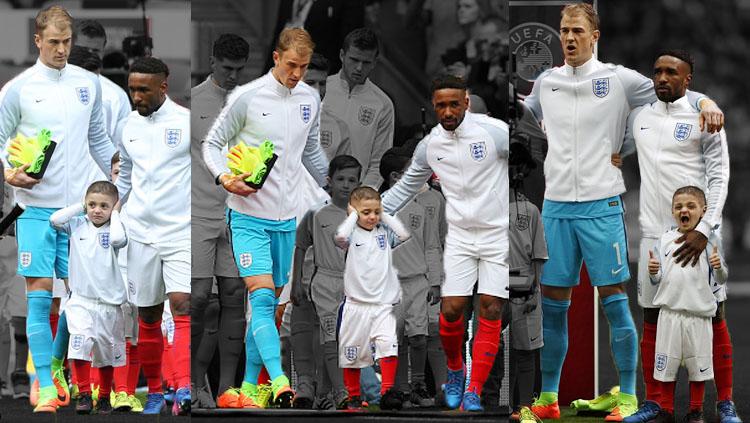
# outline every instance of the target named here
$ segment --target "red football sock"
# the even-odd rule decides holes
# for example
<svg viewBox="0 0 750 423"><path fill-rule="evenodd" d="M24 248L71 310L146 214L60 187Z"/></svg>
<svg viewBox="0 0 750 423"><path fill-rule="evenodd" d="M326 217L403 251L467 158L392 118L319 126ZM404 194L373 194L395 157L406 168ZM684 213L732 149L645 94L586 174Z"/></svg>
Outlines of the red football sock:
<svg viewBox="0 0 750 423"><path fill-rule="evenodd" d="M191 358L190 349L191 332L190 334L191 317L188 315L174 315L174 338L173 353L175 358L174 369L176 376L176 388L190 388L190 362Z"/></svg>
<svg viewBox="0 0 750 423"><path fill-rule="evenodd" d="M174 388L175 386L173 362L174 358L173 353L173 345L170 345L166 336L163 338L162 361L161 372L168 388Z"/></svg>
<svg viewBox="0 0 750 423"><path fill-rule="evenodd" d="M50 323L52 334L52 336L53 340L56 335L58 327L59 321L59 314L55 313L50 313L49 320L50 318Z"/></svg>
<svg viewBox="0 0 750 423"><path fill-rule="evenodd" d="M705 381L689 381L690 393L690 402L689 411L702 411L703 407L704 398L705 390Z"/></svg>
<svg viewBox="0 0 750 423"><path fill-rule="evenodd" d="M361 396L360 385L360 377L361 369L357 368L344 368L343 371L344 382L350 397Z"/></svg>
<svg viewBox="0 0 750 423"><path fill-rule="evenodd" d="M73 364L72 367L74 368L77 375L79 393L91 393L90 368L90 362L82 360L71 360Z"/></svg>
<svg viewBox="0 0 750 423"><path fill-rule="evenodd" d="M128 366L127 387L126 392L130 395L135 395L135 390L137 386L140 369L140 365L138 349L137 345L130 345L130 354Z"/></svg>
<svg viewBox="0 0 750 423"><path fill-rule="evenodd" d="M380 363L382 379L381 384L381 395L385 394L394 384L397 370L398 360L398 356L391 356L387 357L380 358Z"/></svg>
<svg viewBox="0 0 750 423"><path fill-rule="evenodd" d="M491 320L479 317L479 325L474 342L472 357L472 368L468 390L481 395L482 389L492 367L499 349L501 326L501 320Z"/></svg>
<svg viewBox="0 0 750 423"><path fill-rule="evenodd" d="M442 344L447 361L447 366L449 370L459 370L463 368L462 348L464 341L464 320L463 315L454 322L448 322L441 313L439 318L440 334Z"/></svg>
<svg viewBox="0 0 750 423"><path fill-rule="evenodd" d="M266 366L262 366L259 374L257 382L258 385L266 384L270 383L270 376L265 367Z"/></svg>
<svg viewBox="0 0 750 423"><path fill-rule="evenodd" d="M109 398L111 391L113 379L113 374L114 368L111 366L106 366L98 369L100 377L100 383L99 398Z"/></svg>
<svg viewBox="0 0 750 423"><path fill-rule="evenodd" d="M129 367L129 362L131 354L131 347L130 343L126 341L126 360L124 366L114 368L114 376L115 392L127 392L127 382Z"/></svg>
<svg viewBox="0 0 750 423"><path fill-rule="evenodd" d="M733 369L732 346L725 319L713 324L713 355L714 377L715 384L717 391L717 401L731 400L733 387L732 373Z"/></svg>
<svg viewBox="0 0 750 423"><path fill-rule="evenodd" d="M77 385L78 381L76 369L74 365L73 360L68 360L70 372L71 382L73 385Z"/></svg>
<svg viewBox="0 0 750 423"><path fill-rule="evenodd" d="M163 348L163 336L161 330L161 319L153 323L146 323L139 317L139 337L138 346L139 360L148 384L148 393L162 393L161 363Z"/></svg>
<svg viewBox="0 0 750 423"><path fill-rule="evenodd" d="M100 387L100 377L98 368L91 367L90 370L90 375L89 379L93 387Z"/></svg>
<svg viewBox="0 0 750 423"><path fill-rule="evenodd" d="M643 337L641 341L641 354L643 373L645 388L645 399L659 403L660 393L659 389L661 385L659 381L655 380L653 376L654 372L655 352L655 346L657 326L656 324L644 322Z"/></svg>
<svg viewBox="0 0 750 423"><path fill-rule="evenodd" d="M671 382L659 382L660 386L660 398L659 403L661 408L674 414L674 395L676 383L675 380Z"/></svg>

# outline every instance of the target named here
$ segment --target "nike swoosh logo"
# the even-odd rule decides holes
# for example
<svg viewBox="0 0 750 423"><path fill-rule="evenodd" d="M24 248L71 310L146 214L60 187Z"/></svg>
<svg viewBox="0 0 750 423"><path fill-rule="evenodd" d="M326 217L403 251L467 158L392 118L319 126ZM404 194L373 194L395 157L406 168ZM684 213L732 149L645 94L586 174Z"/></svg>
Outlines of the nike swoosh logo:
<svg viewBox="0 0 750 423"><path fill-rule="evenodd" d="M44 101L44 99L35 99L35 102L38 103Z"/></svg>
<svg viewBox="0 0 750 423"><path fill-rule="evenodd" d="M321 225L321 228L326 228L332 225L330 224L324 224L326 225Z"/></svg>
<svg viewBox="0 0 750 423"><path fill-rule="evenodd" d="M620 273L625 267L626 266L622 266L616 270L612 269L611 272L613 276L614 276Z"/></svg>
<svg viewBox="0 0 750 423"><path fill-rule="evenodd" d="M365 245L362 243L355 243L355 246L359 247L360 246Z"/></svg>
<svg viewBox="0 0 750 423"><path fill-rule="evenodd" d="M209 117L210 116L205 115L207 116L202 115L201 114L200 119L205 119Z"/></svg>
<svg viewBox="0 0 750 423"><path fill-rule="evenodd" d="M115 360L119 360L121 358L121 354L120 356L115 356Z"/></svg>
<svg viewBox="0 0 750 423"><path fill-rule="evenodd" d="M530 341L532 342L539 338L539 336L536 337L532 338L530 338Z"/></svg>
<svg viewBox="0 0 750 423"><path fill-rule="evenodd" d="M732 357L732 355L730 354L723 354L722 357L724 359L731 359Z"/></svg>
<svg viewBox="0 0 750 423"><path fill-rule="evenodd" d="M271 114L272 113L262 113L262 116L267 116Z"/></svg>
<svg viewBox="0 0 750 423"><path fill-rule="evenodd" d="M665 257L668 257L672 251L673 250L669 250L665 255Z"/></svg>
<svg viewBox="0 0 750 423"><path fill-rule="evenodd" d="M440 161L444 159L446 157L439 157L438 156L437 161Z"/></svg>
<svg viewBox="0 0 750 423"><path fill-rule="evenodd" d="M129 142L133 142L138 140L137 139L129 139Z"/></svg>
<svg viewBox="0 0 750 423"><path fill-rule="evenodd" d="M710 368L706 368L704 369L700 369L701 374L703 372L704 372Z"/></svg>
<svg viewBox="0 0 750 423"><path fill-rule="evenodd" d="M645 130L650 128L649 127L640 127L641 130Z"/></svg>
<svg viewBox="0 0 750 423"><path fill-rule="evenodd" d="M88 238L79 238L79 240L85 240Z"/></svg>
<svg viewBox="0 0 750 423"><path fill-rule="evenodd" d="M552 88L553 93L554 92L559 90L561 88L557 87L559 88Z"/></svg>

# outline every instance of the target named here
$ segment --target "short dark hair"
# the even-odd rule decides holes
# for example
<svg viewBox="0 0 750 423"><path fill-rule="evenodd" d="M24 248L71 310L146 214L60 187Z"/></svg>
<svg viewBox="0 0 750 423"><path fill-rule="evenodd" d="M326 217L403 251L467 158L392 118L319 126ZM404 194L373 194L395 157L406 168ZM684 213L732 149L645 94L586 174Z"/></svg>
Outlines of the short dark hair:
<svg viewBox="0 0 750 423"><path fill-rule="evenodd" d="M106 44L107 39L105 30L101 23L95 20L81 20L76 26L76 36L83 35L90 38L104 38Z"/></svg>
<svg viewBox="0 0 750 423"><path fill-rule="evenodd" d="M361 50L375 50L376 56L379 54L379 44L377 35L371 30L367 28L357 28L347 34L344 39L342 48L344 52L347 52L351 46L353 46Z"/></svg>
<svg viewBox="0 0 750 423"><path fill-rule="evenodd" d="M343 169L352 168L357 168L359 173L361 173L362 167L359 161L354 157L350 155L338 155L331 160L329 164L328 173L328 177L332 177L338 171Z"/></svg>
<svg viewBox="0 0 750 423"><path fill-rule="evenodd" d="M107 195L112 197L114 202L117 202L119 198L118 188L112 183L108 181L96 181L89 186L86 192L86 196L93 193L99 193Z"/></svg>
<svg viewBox="0 0 750 423"><path fill-rule="evenodd" d="M685 50L675 49L670 49L666 50L663 50L659 52L655 59L655 62L659 58L663 56L669 56L674 57L688 64L690 68L690 73L693 73L694 69L694 60L691 54Z"/></svg>
<svg viewBox="0 0 750 423"><path fill-rule="evenodd" d="M308 66L308 70L314 70L323 71L328 73L330 69L330 65L328 60L325 56L320 53L314 52L311 57L310 62Z"/></svg>
<svg viewBox="0 0 750 423"><path fill-rule="evenodd" d="M102 67L102 62L98 55L87 48L75 45L71 49L71 51L67 61L70 64L78 66L91 72L98 72Z"/></svg>
<svg viewBox="0 0 750 423"><path fill-rule="evenodd" d="M247 41L238 35L231 33L226 33L219 36L214 42L212 54L216 59L241 60L247 60L249 56L249 45Z"/></svg>
<svg viewBox="0 0 750 423"><path fill-rule="evenodd" d="M166 78L169 74L169 70L166 64L162 61L156 58L152 57L142 57L133 62L129 70L130 73L157 74L163 73Z"/></svg>
<svg viewBox="0 0 750 423"><path fill-rule="evenodd" d="M381 185L380 190L381 193L390 188L389 177L391 172L403 172L407 164L412 159L402 148L395 147L386 151L381 158L379 167L379 171L384 181Z"/></svg>
<svg viewBox="0 0 750 423"><path fill-rule="evenodd" d="M702 200L703 204L704 205L708 204L707 203L704 191L700 188L695 186L683 186L685 187L678 188L673 195L673 203L675 197L680 194L687 194L692 195Z"/></svg>
<svg viewBox="0 0 750 423"><path fill-rule="evenodd" d="M114 164L119 163L121 159L119 150L116 150L114 154L111 159L111 166L114 166Z"/></svg>
<svg viewBox="0 0 750 423"><path fill-rule="evenodd" d="M350 194L350 203L359 202L365 200L376 200L381 203L380 193L371 187L367 186L361 186L354 189Z"/></svg>
<svg viewBox="0 0 750 423"><path fill-rule="evenodd" d="M438 90L443 89L455 89L466 90L467 86L465 81L463 78L445 73L437 76L432 82L432 87L431 92L433 93Z"/></svg>

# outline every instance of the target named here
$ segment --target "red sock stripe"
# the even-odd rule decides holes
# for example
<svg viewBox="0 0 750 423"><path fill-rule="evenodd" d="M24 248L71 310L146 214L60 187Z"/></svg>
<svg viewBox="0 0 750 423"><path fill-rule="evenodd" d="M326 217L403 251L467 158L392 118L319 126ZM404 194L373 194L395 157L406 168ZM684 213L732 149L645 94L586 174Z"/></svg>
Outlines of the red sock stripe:
<svg viewBox="0 0 750 423"><path fill-rule="evenodd" d="M481 394L483 386L490 372L499 349L500 335L502 325L501 320L490 320L479 317L479 324L473 346L472 361L472 368L468 390Z"/></svg>
<svg viewBox="0 0 750 423"><path fill-rule="evenodd" d="M659 403L661 382L654 379L655 348L657 324L644 323L643 337L641 341L641 354L643 373L645 388L645 399Z"/></svg>
<svg viewBox="0 0 750 423"><path fill-rule="evenodd" d="M439 319L441 341L446 356L448 369L453 370L459 370L463 368L462 350L464 342L464 320L463 316L454 322L448 322L441 312Z"/></svg>
<svg viewBox="0 0 750 423"><path fill-rule="evenodd" d="M382 379L381 386L381 395L385 394L387 390L394 386L398 363L398 356L391 356L389 357L384 357L380 359L380 363Z"/></svg>
<svg viewBox="0 0 750 423"><path fill-rule="evenodd" d="M77 375L79 393L91 393L90 369L90 362L82 360L72 360L73 364L72 367L74 367Z"/></svg>
<svg viewBox="0 0 750 423"><path fill-rule="evenodd" d="M270 382L270 376L265 367L263 365L259 374L258 379L257 381L258 385L271 383Z"/></svg>
<svg viewBox="0 0 750 423"><path fill-rule="evenodd" d="M689 381L690 393L690 402L689 411L702 411L703 407L704 398L705 390L705 381Z"/></svg>
<svg viewBox="0 0 750 423"><path fill-rule="evenodd" d="M113 376L115 388L115 392L120 392L127 391L127 383L129 367L129 363L131 354L131 347L130 343L126 341L126 362L125 366L117 367L114 368L114 376Z"/></svg>
<svg viewBox="0 0 750 423"><path fill-rule="evenodd" d="M139 354L137 345L131 345L130 348L131 353L129 359L128 367L127 388L126 392L130 395L134 395L137 386L141 365L140 366Z"/></svg>
<svg viewBox="0 0 750 423"><path fill-rule="evenodd" d="M713 354L714 380L717 391L717 401L732 400L733 382L732 376L733 368L733 350L726 322L724 320L713 324Z"/></svg>
<svg viewBox="0 0 750 423"><path fill-rule="evenodd" d="M350 397L361 396L360 387L360 377L361 369L357 368L344 368L343 370L344 382Z"/></svg>
<svg viewBox="0 0 750 423"><path fill-rule="evenodd" d="M174 368L176 383L177 388L190 388L190 359L191 361L190 346L191 335L190 331L191 319L189 315L176 315L174 318L174 337L173 354L175 359Z"/></svg>
<svg viewBox="0 0 750 423"><path fill-rule="evenodd" d="M143 372L148 384L149 393L162 393L162 388L161 365L163 348L163 336L161 330L161 320L154 323L146 323L139 317L139 332L138 353Z"/></svg>
<svg viewBox="0 0 750 423"><path fill-rule="evenodd" d="M660 386L660 398L659 403L661 408L674 414L674 394L675 390L676 382L659 382Z"/></svg>
<svg viewBox="0 0 750 423"><path fill-rule="evenodd" d="M53 340L56 335L58 327L59 321L59 314L54 313L50 313L49 320L50 318L50 323L52 334Z"/></svg>
<svg viewBox="0 0 750 423"><path fill-rule="evenodd" d="M161 370L162 376L166 382L167 387L171 387L173 388L176 386L175 381L174 366L173 368L174 357L172 353L173 349L173 345L169 345L167 337L163 337L162 362Z"/></svg>
<svg viewBox="0 0 750 423"><path fill-rule="evenodd" d="M108 398L111 392L112 385L113 379L113 374L114 368L111 366L106 366L98 369L100 377L100 385L99 398Z"/></svg>

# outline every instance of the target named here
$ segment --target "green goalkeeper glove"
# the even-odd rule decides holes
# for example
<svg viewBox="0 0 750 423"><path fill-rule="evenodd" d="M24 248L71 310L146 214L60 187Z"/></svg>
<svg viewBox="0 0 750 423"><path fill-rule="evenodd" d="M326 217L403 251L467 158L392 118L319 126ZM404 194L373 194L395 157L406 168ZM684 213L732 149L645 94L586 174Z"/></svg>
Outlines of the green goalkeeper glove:
<svg viewBox="0 0 750 423"><path fill-rule="evenodd" d="M227 157L229 160L227 166L233 174L237 175L247 173L251 174L244 181L256 184L260 183L267 171L266 163L273 155L274 145L269 141L265 141L258 147L249 147L242 141L230 149Z"/></svg>
<svg viewBox="0 0 750 423"><path fill-rule="evenodd" d="M34 137L27 138L23 134L18 133L9 146L9 162L15 167L20 167L29 163L29 168L25 171L28 173L37 173L41 170L44 160L44 153L49 146L51 141L51 133L48 129L43 129Z"/></svg>

